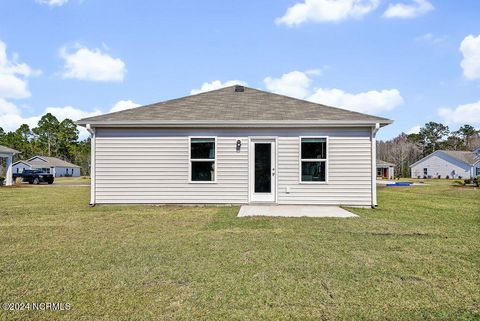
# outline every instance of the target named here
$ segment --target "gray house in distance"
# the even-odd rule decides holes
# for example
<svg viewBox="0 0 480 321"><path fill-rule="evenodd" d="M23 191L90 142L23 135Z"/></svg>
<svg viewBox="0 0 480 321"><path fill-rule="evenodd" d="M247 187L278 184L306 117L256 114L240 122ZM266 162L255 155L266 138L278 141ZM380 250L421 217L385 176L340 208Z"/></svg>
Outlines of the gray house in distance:
<svg viewBox="0 0 480 321"><path fill-rule="evenodd" d="M466 151L454 151L440 150L436 151L411 165L410 166L412 178L435 178L439 177L444 178L472 178L480 175L480 147L472 152Z"/></svg>
<svg viewBox="0 0 480 321"><path fill-rule="evenodd" d="M76 165L66 161L60 159L55 157L39 156L35 156L27 160L16 161L13 165L13 173L22 173L26 169L40 169L47 173L53 174L56 177L62 177L67 176L76 177L80 176L80 167Z"/></svg>
<svg viewBox="0 0 480 321"><path fill-rule="evenodd" d="M191 203L244 204L253 203L347 205L368 207L376 205L376 133L383 126L390 124L391 120L318 104L241 86L232 86L217 90L118 112L82 119L76 123L86 127L92 135L91 188L91 204L118 203Z"/></svg>

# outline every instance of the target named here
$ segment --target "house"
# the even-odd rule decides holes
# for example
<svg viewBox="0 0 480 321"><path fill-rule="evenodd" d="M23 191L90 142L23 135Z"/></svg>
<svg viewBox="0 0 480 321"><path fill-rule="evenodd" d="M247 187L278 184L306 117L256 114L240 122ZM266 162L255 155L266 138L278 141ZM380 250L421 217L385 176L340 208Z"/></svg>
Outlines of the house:
<svg viewBox="0 0 480 321"><path fill-rule="evenodd" d="M412 178L472 178L480 175L480 148L477 148L474 152L464 151L456 151L438 150L425 157L411 165L410 166Z"/></svg>
<svg viewBox="0 0 480 321"><path fill-rule="evenodd" d="M387 179L393 179L394 177L394 172L395 164L383 161L384 160L376 160L377 176L377 177Z"/></svg>
<svg viewBox="0 0 480 321"><path fill-rule="evenodd" d="M91 187L91 204L118 203L191 203L240 204L253 203L376 206L376 133L383 126L390 124L391 120L318 104L237 85L208 92L131 109L83 119L76 124L85 126L92 136Z"/></svg>
<svg viewBox="0 0 480 321"><path fill-rule="evenodd" d="M16 150L12 149L5 146L0 145L0 158L5 158L6 160L5 173L5 185L8 186L12 185L12 165L13 155L20 153ZM4 183L2 182L0 184L1 185Z"/></svg>
<svg viewBox="0 0 480 321"><path fill-rule="evenodd" d="M59 158L43 156L35 156L25 161L24 160L18 161L13 164L13 173L22 173L26 169L41 169L48 173L50 173L57 177L69 176L76 177L80 176L80 167L76 165L60 159Z"/></svg>

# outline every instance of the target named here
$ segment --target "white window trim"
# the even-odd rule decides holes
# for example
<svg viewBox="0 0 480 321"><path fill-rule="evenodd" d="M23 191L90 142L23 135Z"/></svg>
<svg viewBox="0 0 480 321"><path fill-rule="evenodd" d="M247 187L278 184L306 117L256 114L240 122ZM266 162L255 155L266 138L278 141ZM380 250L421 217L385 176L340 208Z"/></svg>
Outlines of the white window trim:
<svg viewBox="0 0 480 321"><path fill-rule="evenodd" d="M218 169L217 164L217 136L189 136L188 139L188 159L189 165L188 176L188 180L189 184L216 184L217 182L217 173ZM214 139L214 158L212 159L195 159L192 161L199 162L203 162L201 161L209 162L213 161L214 163L214 177L213 181L192 181L192 176L191 178L192 170L191 145L191 140L194 138L207 138Z"/></svg>
<svg viewBox="0 0 480 321"><path fill-rule="evenodd" d="M298 180L299 184L312 185L325 185L329 183L329 160L328 162L329 154L329 136L299 136L299 146L298 165L299 169L298 170L299 176ZM325 159L302 159L302 138L321 138L326 140L326 149L327 155ZM325 161L325 181L302 181L302 161L307 161L305 162L311 161L316 162L321 161Z"/></svg>

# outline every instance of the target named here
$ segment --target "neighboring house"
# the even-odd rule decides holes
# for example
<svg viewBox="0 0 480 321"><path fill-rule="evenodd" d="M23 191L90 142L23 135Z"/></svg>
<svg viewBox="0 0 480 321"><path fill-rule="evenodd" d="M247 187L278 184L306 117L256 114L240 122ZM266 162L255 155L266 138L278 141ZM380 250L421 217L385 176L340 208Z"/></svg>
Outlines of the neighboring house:
<svg viewBox="0 0 480 321"><path fill-rule="evenodd" d="M383 161L384 160L378 160L378 158L376 162L377 172L377 177L387 179L393 179L394 177L394 172L395 164Z"/></svg>
<svg viewBox="0 0 480 321"><path fill-rule="evenodd" d="M0 145L0 158L5 158L6 162L5 169L5 185L8 186L12 185L12 167L13 169L12 163L13 157L14 155L20 153L16 150L12 149L5 146ZM0 172L3 172L3 170L0 165ZM0 185L4 184L3 183L3 178L1 183L0 181ZM2 173L0 173L1 177Z"/></svg>
<svg viewBox="0 0 480 321"><path fill-rule="evenodd" d="M23 160L15 162L13 165L13 173L22 173L26 169L41 169L48 173L52 174L56 177L70 176L75 177L80 176L80 167L69 162L53 157L39 156L35 156L26 161Z"/></svg>
<svg viewBox="0 0 480 321"><path fill-rule="evenodd" d="M480 156L475 152L438 150L411 165L410 164L412 178L447 178L472 178L480 175ZM476 149L477 153L480 149Z"/></svg>
<svg viewBox="0 0 480 321"><path fill-rule="evenodd" d="M253 203L376 206L376 133L380 127L390 124L391 120L318 104L241 86L232 86L217 90L118 112L82 119L76 123L86 127L92 135L91 203L209 203L240 204Z"/></svg>

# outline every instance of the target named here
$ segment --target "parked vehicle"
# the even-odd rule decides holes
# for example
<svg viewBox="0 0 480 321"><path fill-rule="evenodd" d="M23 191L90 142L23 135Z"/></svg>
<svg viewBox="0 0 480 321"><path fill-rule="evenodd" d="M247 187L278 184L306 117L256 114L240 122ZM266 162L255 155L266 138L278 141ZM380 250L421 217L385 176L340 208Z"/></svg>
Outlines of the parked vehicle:
<svg viewBox="0 0 480 321"><path fill-rule="evenodd" d="M52 174L46 173L41 170L38 169L32 170L25 169L22 173L17 174L17 173L13 174L13 180L16 180L16 178L21 177L23 182L27 182L30 184L39 184L43 182L45 182L49 184L53 184L54 180L54 176Z"/></svg>

